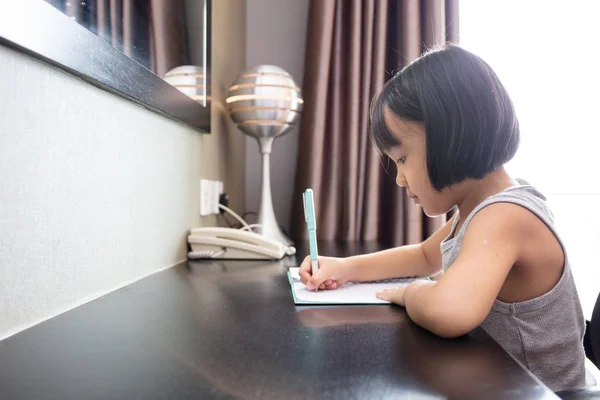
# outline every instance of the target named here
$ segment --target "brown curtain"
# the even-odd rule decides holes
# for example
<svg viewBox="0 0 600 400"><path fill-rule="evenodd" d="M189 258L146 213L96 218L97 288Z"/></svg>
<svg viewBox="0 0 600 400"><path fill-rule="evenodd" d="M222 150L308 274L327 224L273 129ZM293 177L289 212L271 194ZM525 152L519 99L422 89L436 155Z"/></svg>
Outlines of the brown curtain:
<svg viewBox="0 0 600 400"><path fill-rule="evenodd" d="M55 7L102 38L113 46L127 55L162 78L170 69L189 63L189 54L185 26L185 7L184 0L86 0L85 2L69 0L45 0Z"/></svg>
<svg viewBox="0 0 600 400"><path fill-rule="evenodd" d="M406 197L404 190L395 185L395 167L386 172L386 161L379 157L369 140L368 129L370 101L392 74L420 55L423 50L447 41L458 42L458 0L311 0L310 5L303 93L305 108L302 115L293 210L292 235L296 240L306 240L306 233L301 192L310 187L314 189L319 238L323 240L378 241L392 245L399 245L420 242L440 227L445 222L443 218L430 219Z"/></svg>
<svg viewBox="0 0 600 400"><path fill-rule="evenodd" d="M170 70L178 66L188 64L188 59L184 18L184 6L183 1L163 0L151 0L151 15L153 39L154 43L155 65L157 75L163 77Z"/></svg>

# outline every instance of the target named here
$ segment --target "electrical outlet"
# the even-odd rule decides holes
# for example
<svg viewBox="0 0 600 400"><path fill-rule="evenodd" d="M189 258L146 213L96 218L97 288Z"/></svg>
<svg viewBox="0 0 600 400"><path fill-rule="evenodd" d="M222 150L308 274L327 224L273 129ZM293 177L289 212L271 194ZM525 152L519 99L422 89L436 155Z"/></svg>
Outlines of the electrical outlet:
<svg viewBox="0 0 600 400"><path fill-rule="evenodd" d="M200 182L200 215L203 216L211 215L220 213L219 206L219 199L220 195L223 191L223 182L201 179Z"/></svg>
<svg viewBox="0 0 600 400"><path fill-rule="evenodd" d="M217 186L217 182L215 181L211 181L209 197L210 206L210 210L211 214L218 214L218 201Z"/></svg>
<svg viewBox="0 0 600 400"><path fill-rule="evenodd" d="M200 216L206 216L211 214L210 203L210 193L211 181L204 179L200 179Z"/></svg>
<svg viewBox="0 0 600 400"><path fill-rule="evenodd" d="M220 198L220 194L223 193L223 182L219 181L214 181L213 184L213 192L211 196L211 201L215 202L214 203L213 212L215 214L220 214L219 204Z"/></svg>

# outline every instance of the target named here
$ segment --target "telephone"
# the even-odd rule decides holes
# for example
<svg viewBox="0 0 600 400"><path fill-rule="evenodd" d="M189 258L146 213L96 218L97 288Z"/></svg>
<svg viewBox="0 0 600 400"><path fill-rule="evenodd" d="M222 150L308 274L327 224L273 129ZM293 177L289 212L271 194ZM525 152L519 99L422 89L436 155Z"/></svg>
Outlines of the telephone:
<svg viewBox="0 0 600 400"><path fill-rule="evenodd" d="M241 229L217 227L193 228L188 238L192 253L202 258L237 259L282 259L286 254L286 246L278 242L257 233Z"/></svg>

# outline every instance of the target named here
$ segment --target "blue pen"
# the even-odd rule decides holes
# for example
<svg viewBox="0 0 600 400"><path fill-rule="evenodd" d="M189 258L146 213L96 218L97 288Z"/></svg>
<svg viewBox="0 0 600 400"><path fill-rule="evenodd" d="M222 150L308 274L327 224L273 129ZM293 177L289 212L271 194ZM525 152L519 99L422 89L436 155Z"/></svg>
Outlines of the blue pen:
<svg viewBox="0 0 600 400"><path fill-rule="evenodd" d="M318 253L316 233L316 225L314 205L313 193L312 189L306 189L303 195L304 210L306 223L307 223L308 234L310 255L311 260L312 274L314 275L318 270Z"/></svg>

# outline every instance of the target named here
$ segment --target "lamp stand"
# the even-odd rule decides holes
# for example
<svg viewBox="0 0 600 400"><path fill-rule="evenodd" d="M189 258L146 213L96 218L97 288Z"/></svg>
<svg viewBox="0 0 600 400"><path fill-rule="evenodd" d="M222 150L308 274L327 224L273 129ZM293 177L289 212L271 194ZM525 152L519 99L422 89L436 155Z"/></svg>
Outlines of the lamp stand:
<svg viewBox="0 0 600 400"><path fill-rule="evenodd" d="M294 244L280 229L275 216L273 205L271 192L270 169L270 157L272 149L272 145L275 138L271 137L257 137L262 160L261 167L261 191L260 204L258 216L258 223L262 226L258 229L262 235L269 238L280 242L288 246Z"/></svg>

